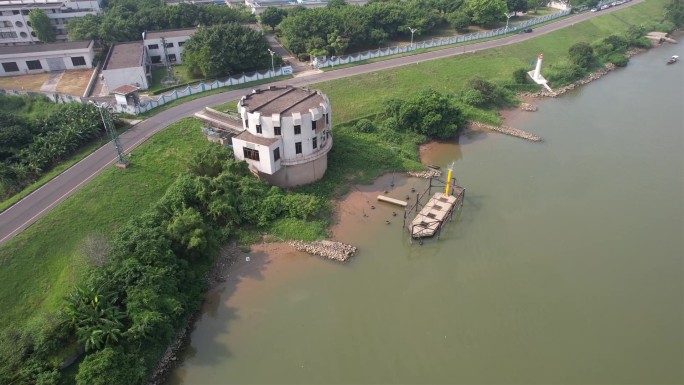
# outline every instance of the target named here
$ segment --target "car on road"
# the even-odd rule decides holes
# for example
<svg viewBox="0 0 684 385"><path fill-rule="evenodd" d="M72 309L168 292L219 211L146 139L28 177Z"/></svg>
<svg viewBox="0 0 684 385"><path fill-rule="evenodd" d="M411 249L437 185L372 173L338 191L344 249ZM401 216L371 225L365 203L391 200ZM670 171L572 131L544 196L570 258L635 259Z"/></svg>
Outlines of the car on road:
<svg viewBox="0 0 684 385"><path fill-rule="evenodd" d="M523 32L526 33L532 33L533 31L533 29L531 28L526 28L528 29L524 29Z"/></svg>

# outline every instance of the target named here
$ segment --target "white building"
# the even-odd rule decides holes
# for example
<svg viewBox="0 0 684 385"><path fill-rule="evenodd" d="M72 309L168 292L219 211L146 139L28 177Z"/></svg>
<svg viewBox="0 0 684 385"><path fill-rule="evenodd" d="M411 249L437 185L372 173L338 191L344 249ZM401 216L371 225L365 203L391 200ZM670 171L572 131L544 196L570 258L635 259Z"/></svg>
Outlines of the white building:
<svg viewBox="0 0 684 385"><path fill-rule="evenodd" d="M87 69L92 67L94 56L93 45L93 41L75 41L73 42L64 42L48 44L23 45L0 47L0 76L9 76L76 69Z"/></svg>
<svg viewBox="0 0 684 385"><path fill-rule="evenodd" d="M151 64L154 65L158 64L163 65L167 61L173 64L182 64L182 59L183 45L191 36L196 30L196 28L189 28L187 29L181 29L160 31L146 32L144 36L144 44L147 49ZM161 41L164 40L166 47L166 59L164 56L164 43Z"/></svg>
<svg viewBox="0 0 684 385"><path fill-rule="evenodd" d="M291 187L310 183L322 178L327 168L327 154L332 147L331 125L332 119L330 103L327 97L322 92L288 86L280 87L272 86L264 90L255 90L237 103L244 131L232 139L234 153L236 158L247 162L252 169L257 171L259 175L271 183L283 187Z"/></svg>
<svg viewBox="0 0 684 385"><path fill-rule="evenodd" d="M151 67L149 57L143 41L116 44L112 47L103 65L102 74L106 85L110 91L114 90L125 85L131 85L143 90L147 90L151 82Z"/></svg>
<svg viewBox="0 0 684 385"><path fill-rule="evenodd" d="M67 41L66 26L70 20L90 14L102 13L101 0L0 0L0 46L37 43L39 41L31 26L29 19L29 12L33 9L38 8L43 10L50 20L56 32L57 41Z"/></svg>

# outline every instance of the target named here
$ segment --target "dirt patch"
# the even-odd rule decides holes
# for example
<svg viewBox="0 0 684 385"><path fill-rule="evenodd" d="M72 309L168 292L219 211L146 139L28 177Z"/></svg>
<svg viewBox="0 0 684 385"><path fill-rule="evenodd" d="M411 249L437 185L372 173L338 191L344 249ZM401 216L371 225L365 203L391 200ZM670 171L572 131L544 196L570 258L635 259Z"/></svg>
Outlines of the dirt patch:
<svg viewBox="0 0 684 385"><path fill-rule="evenodd" d="M39 92L42 86L49 78L51 74L45 73L40 74L22 75L18 76L2 77L0 79L0 88L17 90L22 91L32 91Z"/></svg>
<svg viewBox="0 0 684 385"><path fill-rule="evenodd" d="M57 85L57 92L70 95L81 96L85 91L94 70L90 69L88 70L66 71Z"/></svg>

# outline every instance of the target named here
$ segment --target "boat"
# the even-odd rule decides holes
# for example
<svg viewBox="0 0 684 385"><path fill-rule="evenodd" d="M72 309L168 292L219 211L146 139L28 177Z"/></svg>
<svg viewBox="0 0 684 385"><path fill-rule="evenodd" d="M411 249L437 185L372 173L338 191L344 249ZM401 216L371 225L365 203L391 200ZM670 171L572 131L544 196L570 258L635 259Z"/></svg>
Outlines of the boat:
<svg viewBox="0 0 684 385"><path fill-rule="evenodd" d="M678 61L679 56L677 55L673 55L669 60L668 58L667 64L672 64Z"/></svg>

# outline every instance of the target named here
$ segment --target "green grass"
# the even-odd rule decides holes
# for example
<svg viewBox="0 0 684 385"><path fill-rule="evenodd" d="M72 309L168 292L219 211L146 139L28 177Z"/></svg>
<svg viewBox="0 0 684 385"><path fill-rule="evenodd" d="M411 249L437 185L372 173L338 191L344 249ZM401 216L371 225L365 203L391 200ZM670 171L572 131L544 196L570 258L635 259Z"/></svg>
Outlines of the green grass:
<svg viewBox="0 0 684 385"><path fill-rule="evenodd" d="M169 85L162 85L162 81L166 78L166 69L167 68L163 67L152 69L152 83L150 87L146 92L152 92L164 88L169 87ZM176 66L171 66L175 77L178 81L178 83L185 83L200 79L192 77L188 72L187 67L182 65Z"/></svg>
<svg viewBox="0 0 684 385"><path fill-rule="evenodd" d="M21 191L0 203L0 212L2 212L33 192L41 187L60 174L92 153L93 152L111 140L109 137L105 137L90 145L87 146L67 160L59 164L45 174L35 182L25 188ZM119 133L123 132L131 126L127 126L119 131Z"/></svg>
<svg viewBox="0 0 684 385"><path fill-rule="evenodd" d="M81 241L88 235L94 233L109 234L132 217L139 214L157 200L184 167L191 155L206 148L208 142L200 133L201 123L192 119L185 119L162 131L130 154L131 165L126 171L111 166L76 194L59 205L43 218L0 248L0 300L3 310L0 314L0 330L12 324L19 325L25 324L27 319L58 308L62 298L79 280L88 265L80 250Z"/></svg>
<svg viewBox="0 0 684 385"><path fill-rule="evenodd" d="M214 106L212 108L219 111L224 112L228 112L237 113L237 106L238 100L234 100L225 103Z"/></svg>
<svg viewBox="0 0 684 385"><path fill-rule="evenodd" d="M268 239L276 242L288 239L294 239L306 241L313 241L322 239L327 237L327 222L323 221L305 221L294 218L285 218L276 220L270 227Z"/></svg>
<svg viewBox="0 0 684 385"><path fill-rule="evenodd" d="M333 107L333 115L335 124L348 121L360 116L369 115L382 110L384 101L391 98L403 99L413 95L423 89L430 88L446 93L457 93L469 79L476 75L491 80L509 80L513 71L518 68L529 68L530 61L535 59L539 53L544 53L545 66L552 66L565 60L569 46L579 41L592 42L613 33L625 32L630 25L639 25L646 20L656 20L662 17L665 0L650 0L618 11L613 14L606 14L549 34L543 35L531 40L499 48L406 66L379 72L374 72L353 77L315 84L311 86L324 92L329 98Z"/></svg>

